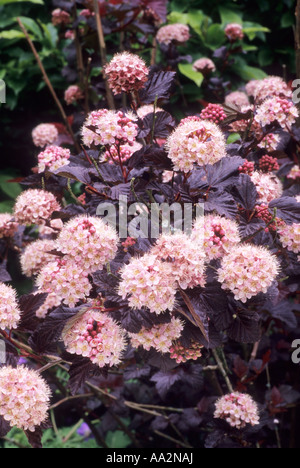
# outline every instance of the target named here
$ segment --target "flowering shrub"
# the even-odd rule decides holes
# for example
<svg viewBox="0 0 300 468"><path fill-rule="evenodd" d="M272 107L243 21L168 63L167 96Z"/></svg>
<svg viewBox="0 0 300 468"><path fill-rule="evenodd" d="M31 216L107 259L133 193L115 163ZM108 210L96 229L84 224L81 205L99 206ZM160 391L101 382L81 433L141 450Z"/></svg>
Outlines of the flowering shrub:
<svg viewBox="0 0 300 468"><path fill-rule="evenodd" d="M136 447L166 444L171 447L268 447L279 443L279 431L287 441L285 419L300 397L288 364L291 344L299 329L299 230L300 216L298 111L291 99L290 87L276 76L246 82L243 88L232 91L215 77L222 56L224 69L247 33L247 27L226 21L218 30L227 45L215 55L216 63L207 59L193 60L192 71L203 86L205 97L177 112L172 110L179 83L180 50L192 38L195 27L167 21L166 2L140 2L127 11L121 2L99 2L104 27L112 34L122 32L121 51L116 53L116 39L106 64L101 33L91 3L85 3L75 19L73 8L53 11L53 24L65 39L67 25L78 48L90 34L100 34L103 72L98 84L92 80L99 72L92 58L85 63L87 76L82 76L79 62L78 84L67 88L64 97L69 106L78 100L63 125L41 124L32 131L32 150L39 166L21 182L25 189L14 201L13 213L0 215L0 331L5 347L5 362L0 364L0 436L4 438L12 426L24 430L31 445L39 448L49 410L53 424L56 413L72 404L71 416L84 420L99 446L107 447L106 427L118 428L130 438L127 444ZM18 285L18 277L10 267L10 259L17 259L21 274L33 280L32 289L18 295L9 283ZM152 61L135 53L144 46L150 29L152 40ZM160 63L155 54L166 58L166 63ZM109 29L115 15L115 29ZM279 361L280 375L275 372Z"/></svg>

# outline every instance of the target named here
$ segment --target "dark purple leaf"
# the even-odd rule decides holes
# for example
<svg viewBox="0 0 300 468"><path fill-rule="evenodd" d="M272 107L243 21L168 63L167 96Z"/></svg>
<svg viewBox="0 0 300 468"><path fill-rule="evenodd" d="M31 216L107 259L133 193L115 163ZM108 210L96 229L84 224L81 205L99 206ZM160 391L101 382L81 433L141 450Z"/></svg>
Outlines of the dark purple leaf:
<svg viewBox="0 0 300 468"><path fill-rule="evenodd" d="M19 300L20 311L22 311L20 324L19 324L18 328L24 331L34 331L40 320L37 318L36 313L44 303L48 295L47 293L39 293L37 294L31 294L22 296Z"/></svg>
<svg viewBox="0 0 300 468"><path fill-rule="evenodd" d="M158 100L167 100L170 96L171 90L173 86L176 74L176 72L162 71L157 73L153 73L150 77L144 88L140 91L140 101L144 104L151 104Z"/></svg>
<svg viewBox="0 0 300 468"><path fill-rule="evenodd" d="M232 188L231 192L234 197L239 204L246 210L252 211L256 205L257 199L257 191L255 186L248 175L244 174L240 174L238 181L235 187Z"/></svg>
<svg viewBox="0 0 300 468"><path fill-rule="evenodd" d="M277 217L283 219L287 224L300 223L300 205L295 198L287 197L282 197L282 198L271 201L269 205L269 210L273 211L275 207L277 211Z"/></svg>
<svg viewBox="0 0 300 468"><path fill-rule="evenodd" d="M80 182L84 184L90 184L91 182L91 178L89 173L89 169L79 166L65 166L60 168L54 172L55 175Z"/></svg>
<svg viewBox="0 0 300 468"><path fill-rule="evenodd" d="M6 436L9 431L10 433L11 428L10 424L6 421L4 419L1 415L0 418L0 438L2 438Z"/></svg>
<svg viewBox="0 0 300 468"><path fill-rule="evenodd" d="M210 192L208 196L208 200L205 204L205 211L211 212L214 211L220 215L226 217L230 219L235 219L238 213L236 201L234 199L229 193L225 192Z"/></svg>
<svg viewBox="0 0 300 468"><path fill-rule="evenodd" d="M29 444L35 449L39 449L43 448L42 443L42 435L43 435L41 427L36 427L34 432L32 432L28 430L24 431L28 440Z"/></svg>

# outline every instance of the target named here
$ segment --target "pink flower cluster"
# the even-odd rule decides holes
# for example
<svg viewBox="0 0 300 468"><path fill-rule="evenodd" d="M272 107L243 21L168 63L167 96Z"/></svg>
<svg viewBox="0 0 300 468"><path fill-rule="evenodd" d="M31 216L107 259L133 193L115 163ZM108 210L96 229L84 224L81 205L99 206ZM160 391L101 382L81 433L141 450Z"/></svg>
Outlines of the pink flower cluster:
<svg viewBox="0 0 300 468"><path fill-rule="evenodd" d="M256 88L258 83L261 81L259 80L251 80L245 85L245 89L248 96L250 97L254 97Z"/></svg>
<svg viewBox="0 0 300 468"><path fill-rule="evenodd" d="M36 427L40 425L47 420L50 398L51 393L47 383L35 370L31 370L23 366L13 368L8 366L0 368L0 415L13 427L34 432Z"/></svg>
<svg viewBox="0 0 300 468"><path fill-rule="evenodd" d="M254 401L250 395L237 392L233 392L235 393L228 394L220 398L216 403L216 409L214 415L215 418L219 418L227 421L230 425L232 427L239 429L245 428L247 424L254 426L259 424L259 411L257 405Z"/></svg>
<svg viewBox="0 0 300 468"><path fill-rule="evenodd" d="M135 122L136 118L130 114L125 114L120 111L110 111L106 109L91 112L86 120L82 129L83 143L90 148L93 144L97 146L99 145L103 146L114 145L133 145L138 133L138 126Z"/></svg>
<svg viewBox="0 0 300 468"><path fill-rule="evenodd" d="M70 150L57 146L48 146L45 150L38 155L38 172L41 173L46 170L50 171L54 171L64 166L69 164L69 160L71 155Z"/></svg>
<svg viewBox="0 0 300 468"><path fill-rule="evenodd" d="M300 179L300 166L298 165L294 165L290 172L287 176L288 180L289 179L295 180Z"/></svg>
<svg viewBox="0 0 300 468"><path fill-rule="evenodd" d="M14 216L17 222L22 225L29 225L36 224L41 225L52 216L54 211L59 211L61 208L54 195L50 192L44 190L30 189L20 194L20 195L17 199L14 208Z"/></svg>
<svg viewBox="0 0 300 468"><path fill-rule="evenodd" d="M40 147L45 147L45 146L53 144L58 138L58 131L55 126L56 125L50 124L41 124L39 125L33 129L32 134L33 142L35 146Z"/></svg>
<svg viewBox="0 0 300 468"><path fill-rule="evenodd" d="M15 290L10 286L0 283L0 329L5 330L7 327L9 330L17 328L19 322L21 317L21 312L18 304Z"/></svg>
<svg viewBox="0 0 300 468"><path fill-rule="evenodd" d="M149 105L146 105L142 106L139 108L137 110L138 117L143 120L146 116L155 112L155 113L164 112L164 111L162 108L158 107L154 107L153 103Z"/></svg>
<svg viewBox="0 0 300 468"><path fill-rule="evenodd" d="M158 32L156 36L157 41L162 44L169 46L172 42L182 44L186 42L190 39L190 33L189 26L179 23L175 23L177 24L172 24L161 27Z"/></svg>
<svg viewBox="0 0 300 468"><path fill-rule="evenodd" d="M255 170L255 164L256 163L245 160L245 163L241 166L239 168L239 172L245 174L249 174L247 175L252 176Z"/></svg>
<svg viewBox="0 0 300 468"><path fill-rule="evenodd" d="M6 238L10 238L14 236L18 229L18 223L14 222L13 219L12 215L8 213L1 213L0 216L0 239Z"/></svg>
<svg viewBox="0 0 300 468"><path fill-rule="evenodd" d="M230 41L233 42L237 41L238 40L242 40L244 37L243 28L240 24L234 23L230 23L232 24L228 24L225 29L225 34Z"/></svg>
<svg viewBox="0 0 300 468"><path fill-rule="evenodd" d="M271 174L266 174L261 172L255 171L251 176L252 181L256 187L258 193L259 201L262 203L269 204L273 200L281 197L283 192L283 186L280 180L275 175Z"/></svg>
<svg viewBox="0 0 300 468"><path fill-rule="evenodd" d="M211 214L213 215L207 215L202 218L198 218L195 222L191 238L192 241L198 249L202 246L207 257L210 260L216 259L222 257L229 252L231 248L238 244L241 240L237 223L236 222L217 215Z"/></svg>
<svg viewBox="0 0 300 468"><path fill-rule="evenodd" d="M44 292L52 295L51 300L52 307L58 307L63 302L70 307L74 307L79 301L87 298L92 288L88 278L88 273L82 269L74 262L69 259L57 259L43 267L37 279L36 284L39 289L39 292Z"/></svg>
<svg viewBox="0 0 300 468"><path fill-rule="evenodd" d="M295 223L291 225L284 224L286 225L284 225L280 226L278 230L279 234L279 238L282 245L290 251L296 253L294 254L299 254L300 252L300 225L299 223Z"/></svg>
<svg viewBox="0 0 300 468"><path fill-rule="evenodd" d="M154 325L152 328L148 329L143 327L139 333L129 333L130 340L133 347L137 349L141 346L148 351L153 348L159 352L164 353L169 353L171 350L174 342L180 338L182 332L184 327L182 321L178 318L172 317L171 321L168 323Z"/></svg>
<svg viewBox="0 0 300 468"><path fill-rule="evenodd" d="M147 254L140 258L135 258L131 259L130 263L124 267L121 272L121 281L118 292L125 300L127 297L131 308L138 309L146 307L153 313L159 314L167 310L173 311L175 303L176 288L174 279L172 279L172 267L170 263L159 261L155 255Z"/></svg>
<svg viewBox="0 0 300 468"><path fill-rule="evenodd" d="M54 26L61 25L66 25L70 23L71 19L70 14L67 12L58 8L59 9L55 9L52 13L52 23Z"/></svg>
<svg viewBox="0 0 300 468"><path fill-rule="evenodd" d="M96 310L90 309L71 324L66 326L62 334L62 338L68 352L72 354L80 355L89 358L92 362L100 367L118 365L121 361L122 354L126 346L125 334L121 327L107 314Z"/></svg>
<svg viewBox="0 0 300 468"><path fill-rule="evenodd" d="M186 173L190 172L193 168L195 164L202 166L210 164L214 164L226 156L226 144L224 135L217 125L209 121L188 119L183 124L179 125L169 137L167 141L167 145L169 156L173 163L175 171L182 171Z"/></svg>
<svg viewBox="0 0 300 468"><path fill-rule="evenodd" d="M50 252L56 250L56 242L53 240L38 240L28 245L25 250L21 256L21 266L23 274L27 276L27 277L31 277L39 273L42 268L50 262L51 262L56 258Z"/></svg>
<svg viewBox="0 0 300 468"><path fill-rule="evenodd" d="M177 341L178 342L173 342L173 343L170 349L170 355L171 359L175 359L178 364L187 362L189 360L196 360L202 356L202 352L203 346L193 340L189 348L186 348Z"/></svg>
<svg viewBox="0 0 300 468"><path fill-rule="evenodd" d="M78 101L84 98L84 94L80 87L77 85L70 85L65 92L64 97L64 99L67 105L70 105L77 101Z"/></svg>
<svg viewBox="0 0 300 468"><path fill-rule="evenodd" d="M270 97L279 97L287 99L291 99L292 95L292 91L291 90L283 79L277 76L270 76L262 80L257 81L254 91L254 97L257 103L261 103L266 99Z"/></svg>
<svg viewBox="0 0 300 468"><path fill-rule="evenodd" d="M103 267L115 258L118 248L119 239L115 230L103 222L101 218L87 216L83 215L72 219L63 227L57 240L57 249L64 254L81 269L88 273L94 272L103 268Z"/></svg>
<svg viewBox="0 0 300 468"><path fill-rule="evenodd" d="M103 161L112 164L119 164L121 160L122 164L123 163L130 159L133 154L134 153L142 148L142 145L137 142L132 145L123 145L119 147L117 146L111 146L103 155Z"/></svg>
<svg viewBox="0 0 300 468"><path fill-rule="evenodd" d="M221 267L218 271L218 277L219 281L222 285L222 289L231 291L234 295L235 299L244 303L248 300L262 292L266 293L268 289L276 278L279 272L279 263L276 257L269 252L266 248L247 244L241 244L232 248L230 252L222 258Z"/></svg>
<svg viewBox="0 0 300 468"><path fill-rule="evenodd" d="M193 69L196 71L201 72L204 76L208 75L213 72L216 71L216 67L214 63L211 59L204 57L195 61L193 65Z"/></svg>
<svg viewBox="0 0 300 468"><path fill-rule="evenodd" d="M264 127L273 123L276 122L284 129L291 127L296 121L299 115L297 108L292 102L282 98L278 97L272 97L265 100L257 109L255 117L255 121L259 123L263 127Z"/></svg>
<svg viewBox="0 0 300 468"><path fill-rule="evenodd" d="M278 159L276 158L274 158L268 155L263 155L265 156L262 156L259 162L259 168L261 172L267 173L275 171L278 171L279 169Z"/></svg>
<svg viewBox="0 0 300 468"><path fill-rule="evenodd" d="M179 284L182 289L193 288L197 286L201 286L204 287L206 282L205 271L205 252L198 245L191 242L191 238L182 233L171 235L162 235L151 250L151 254L156 256L161 262L169 262L171 269L171 273L173 281Z"/></svg>
<svg viewBox="0 0 300 468"><path fill-rule="evenodd" d="M269 205L262 204L255 206L255 216L258 218L263 220L268 226L264 231L269 232L269 230L275 231L277 230L279 226L281 226L285 224L281 219L277 218L276 218L274 222L272 222L273 218L273 216L270 212L268 206Z"/></svg>
<svg viewBox="0 0 300 468"><path fill-rule="evenodd" d="M213 104L209 103L202 111L200 115L201 119L206 120L208 120L216 124L219 124L226 119L226 115L222 106L218 104Z"/></svg>
<svg viewBox="0 0 300 468"><path fill-rule="evenodd" d="M121 94L122 92L129 93L136 92L143 88L147 80L148 80L149 70L144 61L137 55L127 52L123 52L115 55L109 64L105 66L104 71L108 81L109 86L115 95Z"/></svg>
<svg viewBox="0 0 300 468"><path fill-rule="evenodd" d="M248 107L249 105L249 101L248 97L244 92L236 91L227 95L225 99L225 104L229 106L234 106L240 109L244 106Z"/></svg>
<svg viewBox="0 0 300 468"><path fill-rule="evenodd" d="M264 149L268 152L272 152L276 150L277 149L280 142L280 137L278 134L270 133L263 138L263 139L258 145L259 148Z"/></svg>

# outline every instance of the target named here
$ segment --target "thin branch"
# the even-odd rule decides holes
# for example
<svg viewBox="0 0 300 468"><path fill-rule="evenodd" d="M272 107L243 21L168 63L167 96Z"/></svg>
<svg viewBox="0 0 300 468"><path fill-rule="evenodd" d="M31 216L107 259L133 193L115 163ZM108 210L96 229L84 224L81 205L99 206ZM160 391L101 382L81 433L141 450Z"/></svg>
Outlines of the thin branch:
<svg viewBox="0 0 300 468"><path fill-rule="evenodd" d="M215 359L217 363L219 371L220 371L225 381L227 386L230 393L233 393L234 391L231 383L226 371L220 358L217 351L214 349L213 348L212 352Z"/></svg>
<svg viewBox="0 0 300 468"><path fill-rule="evenodd" d="M18 23L27 40L28 43L34 55L39 67L42 74L45 82L60 112L68 131L72 138L77 151L80 152L80 148L78 142L77 142L71 126L69 122L66 114L48 77L48 76L44 67L37 51L27 31L20 19L21 18L17 18Z"/></svg>
<svg viewBox="0 0 300 468"><path fill-rule="evenodd" d="M101 59L103 68L107 63L107 59L106 44L105 42L103 30L98 0L93 0L93 7L95 15L97 29L100 51ZM106 94L108 103L110 109L114 110L115 109L115 105L113 96L110 88L107 81L104 76L106 90Z"/></svg>

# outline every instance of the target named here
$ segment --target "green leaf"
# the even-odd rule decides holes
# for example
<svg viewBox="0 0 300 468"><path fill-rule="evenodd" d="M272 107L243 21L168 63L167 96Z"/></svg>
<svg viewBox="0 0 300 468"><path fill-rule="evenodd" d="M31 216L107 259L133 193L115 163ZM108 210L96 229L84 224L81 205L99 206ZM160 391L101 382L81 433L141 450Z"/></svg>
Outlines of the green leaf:
<svg viewBox="0 0 300 468"><path fill-rule="evenodd" d="M131 440L128 435L121 431L109 431L107 434L106 438L106 442L109 448L126 448L131 444Z"/></svg>
<svg viewBox="0 0 300 468"><path fill-rule="evenodd" d="M11 29L13 30L2 31L0 34L0 39L5 39L9 40L16 39L21 39L25 37L24 33L18 30L15 30Z"/></svg>
<svg viewBox="0 0 300 468"><path fill-rule="evenodd" d="M239 14L229 9L222 6L218 7L222 23L222 26L224 26L230 23L236 23L242 25L243 23L242 18L242 14Z"/></svg>
<svg viewBox="0 0 300 468"><path fill-rule="evenodd" d="M0 202L0 213L12 213L14 205L14 201L3 201L5 202Z"/></svg>
<svg viewBox="0 0 300 468"><path fill-rule="evenodd" d="M20 3L24 2L38 4L43 5L44 3L44 1L42 0L0 0L0 5L7 5L13 3Z"/></svg>
<svg viewBox="0 0 300 468"><path fill-rule="evenodd" d="M225 41L225 34L223 28L218 24L213 24L208 28L207 33L205 39L205 43L213 50L220 47Z"/></svg>
<svg viewBox="0 0 300 468"><path fill-rule="evenodd" d="M13 199L14 199L23 191L18 183L14 183L8 182L9 180L13 179L17 176L14 174L5 173L0 175L0 190L8 196Z"/></svg>
<svg viewBox="0 0 300 468"><path fill-rule="evenodd" d="M227 140L227 144L231 144L236 142L240 140L241 138L240 134L238 133L234 133L230 134Z"/></svg>
<svg viewBox="0 0 300 468"><path fill-rule="evenodd" d="M255 80L261 80L267 77L267 74L260 69L258 68L242 64L238 64L240 65L235 65L232 67L236 74L238 74L242 79L246 81Z"/></svg>
<svg viewBox="0 0 300 468"><path fill-rule="evenodd" d="M19 18L26 29L34 34L34 36L40 40L44 39L43 38L43 35L41 30L37 23L33 20L30 18L21 16Z"/></svg>
<svg viewBox="0 0 300 468"><path fill-rule="evenodd" d="M204 79L204 78L203 74L194 70L192 64L179 64L179 71L185 76L191 80L199 87L200 87Z"/></svg>

